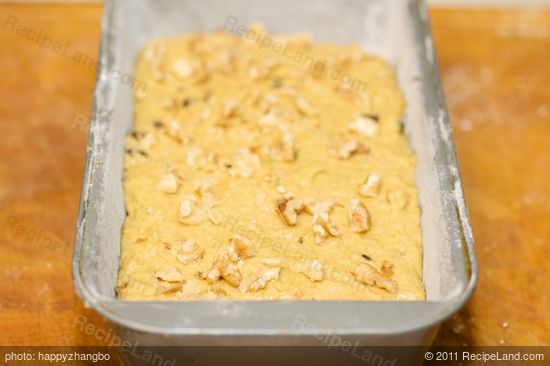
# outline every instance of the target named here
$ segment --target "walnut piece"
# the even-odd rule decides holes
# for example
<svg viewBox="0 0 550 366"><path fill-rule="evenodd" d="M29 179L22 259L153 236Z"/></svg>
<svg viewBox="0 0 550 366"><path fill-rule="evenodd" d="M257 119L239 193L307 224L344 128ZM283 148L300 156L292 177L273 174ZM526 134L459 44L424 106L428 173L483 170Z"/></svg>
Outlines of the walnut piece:
<svg viewBox="0 0 550 366"><path fill-rule="evenodd" d="M365 154L370 152L370 149L362 144L355 140L350 140L342 145L336 150L331 154L339 159L344 160L348 159L355 155L360 154Z"/></svg>
<svg viewBox="0 0 550 366"><path fill-rule="evenodd" d="M211 284L215 283L216 282L220 279L221 275L221 274L220 270L216 268L212 268L207 274L206 276L206 280Z"/></svg>
<svg viewBox="0 0 550 366"><path fill-rule="evenodd" d="M265 288L269 281L278 280L280 271L280 267L273 267L266 269L262 270L259 274L251 275L244 277L240 283L239 288L243 293L250 292L255 292Z"/></svg>
<svg viewBox="0 0 550 366"><path fill-rule="evenodd" d="M177 121L168 119L170 120L165 120L161 122L161 125L165 134L170 138L174 140L179 143L187 144L191 142L191 138L184 132Z"/></svg>
<svg viewBox="0 0 550 366"><path fill-rule="evenodd" d="M304 210L304 205L303 201L290 195L288 195L278 199L276 202L275 208L277 212L283 221L289 226L293 226L297 224L298 215Z"/></svg>
<svg viewBox="0 0 550 366"><path fill-rule="evenodd" d="M221 220L218 216L213 213L212 210L218 203L210 192L198 191L200 200L194 195L188 195L184 196L180 204L178 215L178 219L182 224L189 225L198 225L208 220L209 220L216 225L220 224Z"/></svg>
<svg viewBox="0 0 550 366"><path fill-rule="evenodd" d="M217 270L217 272L210 271L207 276L208 278L213 277L214 274L219 273L218 278L221 278L230 285L234 287L238 287L241 281L242 277L236 265L228 262L222 259L217 259L213 264L213 270Z"/></svg>
<svg viewBox="0 0 550 366"><path fill-rule="evenodd" d="M178 187L178 183L177 179L175 175L171 173L167 173L158 183L157 186L157 190L161 191L161 192L169 194L173 194L177 192Z"/></svg>
<svg viewBox="0 0 550 366"><path fill-rule="evenodd" d="M398 284L394 281L385 277L374 267L367 263L360 263L355 269L354 273L356 280L368 286L373 286L387 291L394 294L398 292Z"/></svg>
<svg viewBox="0 0 550 366"><path fill-rule="evenodd" d="M155 277L160 280L162 281L169 282L183 282L184 279L181 273L175 268L168 268L170 269L162 270L157 270L155 273Z"/></svg>
<svg viewBox="0 0 550 366"><path fill-rule="evenodd" d="M184 59L179 59L175 61L174 61L172 65L172 69L178 76L183 78L187 78L193 75L194 71L195 71L193 67L189 62Z"/></svg>
<svg viewBox="0 0 550 366"><path fill-rule="evenodd" d="M362 115L357 118L347 126L350 130L362 136L370 138L375 137L378 133L378 122L374 119L368 116Z"/></svg>
<svg viewBox="0 0 550 366"><path fill-rule="evenodd" d="M297 267L297 271L305 275L310 281L314 282L318 282L322 281L324 277L323 264L319 261L315 259L308 259L301 263Z"/></svg>
<svg viewBox="0 0 550 366"><path fill-rule="evenodd" d="M187 239L182 243L176 243L181 245L179 252L178 250L177 257L178 261L184 264L188 264L194 262L195 262L203 257L204 251L198 244L191 239Z"/></svg>
<svg viewBox="0 0 550 366"><path fill-rule="evenodd" d="M233 163L234 164L230 164L229 173L232 176L240 176L246 178L250 178L254 174L255 170L259 168L261 164L259 156L251 151L249 148L242 148L237 153L237 157Z"/></svg>
<svg viewBox="0 0 550 366"><path fill-rule="evenodd" d="M251 275L244 277L240 283L238 289L239 287L240 291L244 293L249 292L255 292L259 290L263 289L267 286L267 282L263 279L262 278L255 275Z"/></svg>
<svg viewBox="0 0 550 366"><path fill-rule="evenodd" d="M260 273L261 278L266 281L278 280L281 268L278 266L270 266L272 267L262 270Z"/></svg>
<svg viewBox="0 0 550 366"><path fill-rule="evenodd" d="M181 202L179 209L178 216L180 222L186 225L198 225L202 223L208 219L208 216L206 212L197 206L197 200L195 196L185 196Z"/></svg>
<svg viewBox="0 0 550 366"><path fill-rule="evenodd" d="M376 197L380 191L381 179L380 175L377 173L370 173L367 178L365 182L360 186L359 191L359 195L366 197Z"/></svg>
<svg viewBox="0 0 550 366"><path fill-rule="evenodd" d="M321 212L313 216L313 224L314 239L317 244L320 244L323 240L329 236L336 237L342 235L342 233L338 227L331 223L328 212Z"/></svg>
<svg viewBox="0 0 550 366"><path fill-rule="evenodd" d="M185 298L191 296L195 296L201 293L202 289L201 285L199 281L193 280L188 280L182 287L180 293L181 296Z"/></svg>
<svg viewBox="0 0 550 366"><path fill-rule="evenodd" d="M289 133L284 133L281 139L271 149L271 155L274 159L278 161L291 162L296 160L298 155L297 150L295 146L293 134Z"/></svg>
<svg viewBox="0 0 550 366"><path fill-rule="evenodd" d="M348 212L348 218L350 230L353 232L361 233L365 232L369 230L371 225L369 212L365 206L357 199L352 199Z"/></svg>
<svg viewBox="0 0 550 366"><path fill-rule="evenodd" d="M242 259L246 259L252 257L256 255L256 249L249 243L243 238L237 236L230 239L229 241L228 256L231 261L236 262Z"/></svg>
<svg viewBox="0 0 550 366"><path fill-rule="evenodd" d="M312 227L314 236L314 240L318 245L326 238L330 236L336 237L342 235L342 233L338 227L331 223L329 213L332 208L336 203L331 200L320 200L322 201L305 200L304 207L305 211L313 216L312 223Z"/></svg>

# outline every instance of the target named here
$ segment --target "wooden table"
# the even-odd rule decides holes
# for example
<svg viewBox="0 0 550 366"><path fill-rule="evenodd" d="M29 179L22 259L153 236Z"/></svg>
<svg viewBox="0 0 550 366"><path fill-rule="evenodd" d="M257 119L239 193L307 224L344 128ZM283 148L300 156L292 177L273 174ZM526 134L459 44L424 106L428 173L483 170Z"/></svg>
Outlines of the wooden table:
<svg viewBox="0 0 550 366"><path fill-rule="evenodd" d="M447 100L452 118L455 141L476 241L480 270L479 285L473 298L462 312L444 324L436 341L437 345L531 345L550 344L550 182L550 11L431 10L431 17ZM0 345L102 345L107 340L97 332L83 330L82 324L89 324L88 329L108 329L108 325L92 311L85 309L73 290L70 269L75 224L78 207L89 116L95 75L93 61L97 55L101 8L93 5L17 5L1 4L0 9L0 67L2 78L0 85L0 304ZM75 61L77 51L83 55Z"/></svg>

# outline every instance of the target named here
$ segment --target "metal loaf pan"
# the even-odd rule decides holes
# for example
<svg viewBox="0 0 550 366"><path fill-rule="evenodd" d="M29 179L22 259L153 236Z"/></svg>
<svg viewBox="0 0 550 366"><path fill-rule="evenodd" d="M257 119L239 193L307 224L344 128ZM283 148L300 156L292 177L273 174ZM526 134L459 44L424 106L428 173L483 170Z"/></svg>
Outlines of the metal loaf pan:
<svg viewBox="0 0 550 366"><path fill-rule="evenodd" d="M106 318L128 337L147 345L323 345L320 333L344 337L363 345L430 345L441 322L459 310L472 294L478 276L471 231L467 216L448 118L434 54L425 4L414 0L277 0L223 0L157 0L107 0L104 9L100 59L96 86L73 264L74 284L83 301ZM360 44L367 51L383 56L393 65L407 102L406 115L404 119L405 132L417 157L416 179L421 207L424 257L424 281L428 301L383 302L369 301L264 301L131 302L116 300L115 293L121 233L125 215L122 185L124 137L133 124L132 83L141 82L131 78L137 53L148 38L222 29L230 16L242 24L261 22L273 33L286 34L308 31L313 34L316 40Z"/></svg>

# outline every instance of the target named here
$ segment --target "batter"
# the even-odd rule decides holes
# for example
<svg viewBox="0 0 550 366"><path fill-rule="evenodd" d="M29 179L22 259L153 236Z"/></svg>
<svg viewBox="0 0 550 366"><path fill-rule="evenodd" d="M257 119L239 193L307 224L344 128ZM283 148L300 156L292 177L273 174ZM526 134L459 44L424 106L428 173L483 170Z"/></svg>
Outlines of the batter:
<svg viewBox="0 0 550 366"><path fill-rule="evenodd" d="M283 50L260 46L246 38L219 32L149 41L137 61L135 79L146 82L147 88L135 89L135 125L126 140L124 186L127 215L123 229L119 277L117 287L118 298L128 300L183 300L216 299L270 300L275 299L318 300L424 300L420 216L414 177L415 159L400 128L404 102L391 68L383 59L365 54L357 45L313 44L308 36L272 37L273 43L285 45Z"/></svg>

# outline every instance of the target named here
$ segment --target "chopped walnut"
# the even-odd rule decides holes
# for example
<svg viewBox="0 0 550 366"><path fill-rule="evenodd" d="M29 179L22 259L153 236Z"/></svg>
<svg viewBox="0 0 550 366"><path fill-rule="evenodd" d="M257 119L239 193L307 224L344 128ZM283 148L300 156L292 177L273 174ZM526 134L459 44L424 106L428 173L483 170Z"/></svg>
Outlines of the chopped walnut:
<svg viewBox="0 0 550 366"><path fill-rule="evenodd" d="M369 148L360 143L355 140L350 140L342 145L336 150L332 152L332 155L342 160L348 159L353 156L357 154L365 154L370 152Z"/></svg>
<svg viewBox="0 0 550 366"><path fill-rule="evenodd" d="M238 288L244 293L249 292L255 292L261 289L264 289L267 285L267 280L266 282L263 278L256 276L258 275L249 275L244 277L240 283Z"/></svg>
<svg viewBox="0 0 550 366"><path fill-rule="evenodd" d="M319 261L315 259L308 259L297 266L297 271L305 275L309 280L313 282L317 282L322 281L324 277L323 264Z"/></svg>
<svg viewBox="0 0 550 366"><path fill-rule="evenodd" d="M342 235L342 233L338 227L331 223L328 212L322 212L313 216L313 225L314 239L317 244L321 243L323 239L327 238L329 236L336 237Z"/></svg>
<svg viewBox="0 0 550 366"><path fill-rule="evenodd" d="M348 211L348 218L350 229L353 232L361 233L369 230L371 225L370 220L370 216L368 211L366 207L357 199L353 199L351 202L350 207Z"/></svg>
<svg viewBox="0 0 550 366"><path fill-rule="evenodd" d="M306 212L312 215L318 214L324 212L329 212L336 204L336 202L332 200L323 200L317 201L313 200L309 199L311 200L306 200L304 203L304 207Z"/></svg>
<svg viewBox="0 0 550 366"><path fill-rule="evenodd" d="M157 186L157 190L161 191L161 192L169 194L175 194L178 188L178 183L177 179L175 175L171 173L169 173L163 177L158 183Z"/></svg>
<svg viewBox="0 0 550 366"><path fill-rule="evenodd" d="M356 280L368 286L372 286L380 288L385 290L391 293L397 293L398 287L398 283L385 277L374 267L367 263L360 263L356 268L354 273Z"/></svg>
<svg viewBox="0 0 550 366"><path fill-rule="evenodd" d="M188 280L182 287L180 293L184 298L187 297L199 295L203 290L199 281L193 280Z"/></svg>
<svg viewBox="0 0 550 366"><path fill-rule="evenodd" d="M334 225L330 220L329 215L330 210L336 203L330 200L315 201L311 200L305 200L304 207L305 211L313 216L312 225L315 243L319 244L326 238L330 236L336 237L342 235L342 233L339 228Z"/></svg>
<svg viewBox="0 0 550 366"><path fill-rule="evenodd" d="M162 281L169 282L181 282L185 281L181 273L175 268L168 268L170 269L162 270L157 270L155 273L155 277L160 280Z"/></svg>
<svg viewBox="0 0 550 366"><path fill-rule="evenodd" d="M220 224L221 220L212 210L218 203L218 202L211 193L198 191L200 200L194 195L188 195L184 196L179 207L178 218L181 223L187 225L198 225L208 220L216 225Z"/></svg>
<svg viewBox="0 0 550 366"><path fill-rule="evenodd" d="M240 176L245 178L249 178L253 175L255 170L260 167L260 159L258 155L254 153L248 148L243 148L238 151L237 157L234 163L229 165L228 171L231 176Z"/></svg>
<svg viewBox="0 0 550 366"><path fill-rule="evenodd" d="M389 192L387 197L389 202L393 205L394 205L402 209L406 208L407 204L408 204L409 198L407 193L400 190L397 190Z"/></svg>
<svg viewBox="0 0 550 366"><path fill-rule="evenodd" d="M179 76L183 78L187 78L193 75L194 71L195 71L193 67L189 62L184 59L179 59L175 61L174 61L172 65L172 68L175 73Z"/></svg>
<svg viewBox="0 0 550 366"><path fill-rule="evenodd" d="M233 262L237 262L242 259L246 259L252 257L256 255L256 249L249 243L243 238L237 236L230 239L229 242L228 255L229 259L233 261Z"/></svg>
<svg viewBox="0 0 550 366"><path fill-rule="evenodd" d="M378 132L378 124L375 119L368 116L362 115L357 118L351 123L347 126L350 130L362 136L371 138L376 136Z"/></svg>
<svg viewBox="0 0 550 366"><path fill-rule="evenodd" d="M197 198L193 196L186 196L182 201L179 208L178 218L180 222L186 225L198 225L202 223L208 219L208 214L203 210L196 205Z"/></svg>
<svg viewBox="0 0 550 366"><path fill-rule="evenodd" d="M277 266L272 266L272 267L262 270L260 273L261 278L266 281L277 280L279 279L280 270L281 268Z"/></svg>
<svg viewBox="0 0 550 366"><path fill-rule="evenodd" d="M197 261L203 257L204 251L198 244L191 239L186 239L181 245L180 249L177 254L178 261L184 264L188 264Z"/></svg>
<svg viewBox="0 0 550 366"><path fill-rule="evenodd" d="M191 140L185 133L181 128L178 122L174 120L165 120L162 122L162 126L164 129L164 133L170 138L174 140L179 143L188 144Z"/></svg>
<svg viewBox="0 0 550 366"><path fill-rule="evenodd" d="M168 296L176 294L180 291L182 287L182 283L178 282L162 282L157 286L157 289L156 293L160 295L168 295Z"/></svg>
<svg viewBox="0 0 550 366"><path fill-rule="evenodd" d="M234 287L238 287L242 278L237 266L222 259L217 259L213 264L213 268L219 272L219 277L229 284ZM208 274L209 279L211 274L212 270Z"/></svg>
<svg viewBox="0 0 550 366"><path fill-rule="evenodd" d="M200 209L204 212L212 224L219 225L223 219L221 217L213 212L213 208L219 205L219 202L209 190L216 181L212 178L208 178L198 183L195 187L195 190L201 199Z"/></svg>
<svg viewBox="0 0 550 366"><path fill-rule="evenodd" d="M376 197L380 191L381 179L380 175L377 173L370 173L367 178L364 184L361 185L359 189L359 195L366 197Z"/></svg>
<svg viewBox="0 0 550 366"><path fill-rule="evenodd" d="M272 145L270 149L272 158L278 161L291 162L297 160L298 153L294 141L294 136L290 133L284 133L281 138Z"/></svg>
<svg viewBox="0 0 550 366"><path fill-rule="evenodd" d="M277 280L279 277L280 267L274 267L272 268L264 269L257 275L250 275L243 278L238 288L244 293L249 292L255 292L260 290L266 288L268 282L270 281Z"/></svg>
<svg viewBox="0 0 550 366"><path fill-rule="evenodd" d="M179 216L182 218L186 218L191 215L192 212L194 207L195 198L193 197L190 199L185 199L181 202L179 210Z"/></svg>
<svg viewBox="0 0 550 366"><path fill-rule="evenodd" d="M207 273L206 278L207 281L212 284L216 282L221 278L221 274L220 270L216 268L213 268Z"/></svg>
<svg viewBox="0 0 550 366"><path fill-rule="evenodd" d="M287 225L292 226L296 225L298 216L304 209L303 201L290 195L288 195L277 199L275 207L277 212L281 218Z"/></svg>

